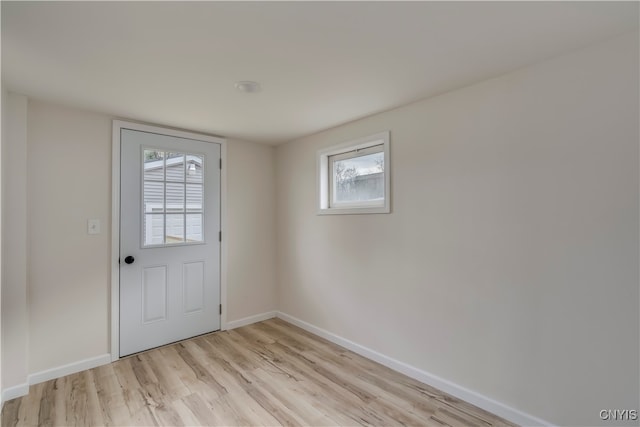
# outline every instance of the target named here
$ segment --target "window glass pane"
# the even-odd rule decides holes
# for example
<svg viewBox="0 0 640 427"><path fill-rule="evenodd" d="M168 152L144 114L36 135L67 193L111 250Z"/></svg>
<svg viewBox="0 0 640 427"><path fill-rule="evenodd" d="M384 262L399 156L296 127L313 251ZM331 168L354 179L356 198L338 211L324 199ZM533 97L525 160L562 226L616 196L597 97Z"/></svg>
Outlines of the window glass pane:
<svg viewBox="0 0 640 427"><path fill-rule="evenodd" d="M203 186L200 184L186 184L187 200L187 212L201 212L203 208Z"/></svg>
<svg viewBox="0 0 640 427"><path fill-rule="evenodd" d="M193 155L189 154L186 156L187 160L186 178L187 182L198 183L203 183L203 156Z"/></svg>
<svg viewBox="0 0 640 427"><path fill-rule="evenodd" d="M201 242L204 240L203 237L202 214L186 214L186 222L187 242Z"/></svg>
<svg viewBox="0 0 640 427"><path fill-rule="evenodd" d="M184 214L166 214L166 244L180 243L184 242Z"/></svg>
<svg viewBox="0 0 640 427"><path fill-rule="evenodd" d="M199 243L204 240L204 220L203 211L204 187L203 174L204 156L196 154L174 152L157 149L144 149L143 154L143 246L162 246L188 242ZM185 207L190 214L185 216Z"/></svg>
<svg viewBox="0 0 640 427"><path fill-rule="evenodd" d="M158 245L164 243L163 237L164 233L164 214L145 214L144 217L143 231L144 235L144 246L153 245Z"/></svg>
<svg viewBox="0 0 640 427"><path fill-rule="evenodd" d="M341 160L336 160L332 162L332 201L335 203L345 203L363 201L375 202L376 201L384 202L384 152L370 154Z"/></svg>
<svg viewBox="0 0 640 427"><path fill-rule="evenodd" d="M167 212L184 212L185 194L185 188L183 183L171 183L169 181L166 185L166 208Z"/></svg>
<svg viewBox="0 0 640 427"><path fill-rule="evenodd" d="M174 153L171 152L167 153L166 168L166 181L175 181L184 182L185 172L185 166L184 161L185 157L183 153Z"/></svg>
<svg viewBox="0 0 640 427"><path fill-rule="evenodd" d="M160 213L164 212L164 182L144 181L143 195L144 205L144 213L152 213L156 212Z"/></svg>
<svg viewBox="0 0 640 427"><path fill-rule="evenodd" d="M144 180L164 180L164 152L156 150L144 150L144 158L143 162L144 170Z"/></svg>

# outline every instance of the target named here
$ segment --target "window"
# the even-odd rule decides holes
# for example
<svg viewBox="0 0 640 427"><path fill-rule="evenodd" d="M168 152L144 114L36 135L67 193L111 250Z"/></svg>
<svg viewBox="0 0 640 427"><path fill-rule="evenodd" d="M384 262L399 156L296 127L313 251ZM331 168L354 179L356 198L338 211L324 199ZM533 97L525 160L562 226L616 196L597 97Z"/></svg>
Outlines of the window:
<svg viewBox="0 0 640 427"><path fill-rule="evenodd" d="M341 214L390 213L390 175L389 152L389 132L382 132L362 139L331 147L318 152L318 166L319 214Z"/></svg>
<svg viewBox="0 0 640 427"><path fill-rule="evenodd" d="M199 243L204 241L203 228L203 167L204 157L198 154L170 152L158 149L143 149L143 247L150 247Z"/></svg>

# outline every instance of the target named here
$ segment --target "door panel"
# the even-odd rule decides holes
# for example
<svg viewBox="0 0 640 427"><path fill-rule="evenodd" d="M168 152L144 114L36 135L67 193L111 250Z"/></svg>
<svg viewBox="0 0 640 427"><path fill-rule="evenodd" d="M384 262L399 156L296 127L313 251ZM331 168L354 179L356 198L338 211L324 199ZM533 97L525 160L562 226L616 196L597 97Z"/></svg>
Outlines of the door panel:
<svg viewBox="0 0 640 427"><path fill-rule="evenodd" d="M183 291L184 313L188 314L202 311L204 307L203 305L205 285L204 274L204 261L199 261L195 262L183 263Z"/></svg>
<svg viewBox="0 0 640 427"><path fill-rule="evenodd" d="M120 357L215 330L220 329L220 243L218 239L220 228L220 144L127 129L121 129L121 143L120 280ZM123 261L130 255L134 261L129 264Z"/></svg>
<svg viewBox="0 0 640 427"><path fill-rule="evenodd" d="M143 323L148 323L160 320L166 320L167 286L167 279L166 274L167 270L167 266L158 266L154 267L145 267L143 275Z"/></svg>

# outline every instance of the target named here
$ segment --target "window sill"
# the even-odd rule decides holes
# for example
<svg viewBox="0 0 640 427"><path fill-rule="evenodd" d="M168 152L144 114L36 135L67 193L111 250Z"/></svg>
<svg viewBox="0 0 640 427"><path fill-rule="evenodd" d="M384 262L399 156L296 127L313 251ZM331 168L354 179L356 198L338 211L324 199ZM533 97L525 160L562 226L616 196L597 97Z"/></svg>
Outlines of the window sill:
<svg viewBox="0 0 640 427"><path fill-rule="evenodd" d="M351 208L332 208L320 209L317 211L317 215L329 215L352 214L390 214L390 208L386 206L379 207L373 207Z"/></svg>

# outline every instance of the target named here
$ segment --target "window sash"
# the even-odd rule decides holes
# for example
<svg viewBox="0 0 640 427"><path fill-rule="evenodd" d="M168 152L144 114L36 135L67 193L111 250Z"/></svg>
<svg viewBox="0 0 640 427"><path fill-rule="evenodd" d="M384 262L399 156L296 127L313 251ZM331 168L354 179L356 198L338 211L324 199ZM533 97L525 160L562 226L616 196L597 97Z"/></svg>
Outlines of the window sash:
<svg viewBox="0 0 640 427"><path fill-rule="evenodd" d="M380 207L385 205L385 199L387 196L385 193L383 198L379 200L373 200L351 201L341 202L335 200L336 190L336 181L334 173L334 168L335 162L355 158L362 157L373 154L384 152L384 143L364 148L351 150L337 154L328 156L328 160L327 164L328 170L328 179L329 199L328 204L329 208L357 208ZM382 174L384 180L385 171L383 169ZM383 157L385 162L387 160Z"/></svg>

